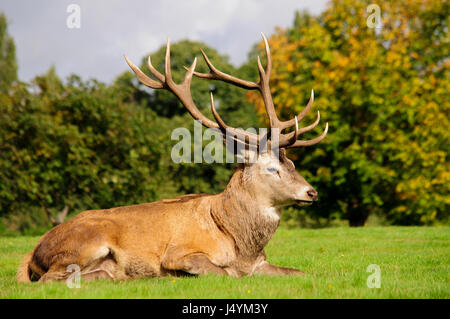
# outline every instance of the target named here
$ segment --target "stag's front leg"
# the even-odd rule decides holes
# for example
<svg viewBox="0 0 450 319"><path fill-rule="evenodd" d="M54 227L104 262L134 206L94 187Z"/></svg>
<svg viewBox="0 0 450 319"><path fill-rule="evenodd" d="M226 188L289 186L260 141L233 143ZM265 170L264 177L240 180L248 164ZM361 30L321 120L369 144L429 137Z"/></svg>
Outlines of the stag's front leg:
<svg viewBox="0 0 450 319"><path fill-rule="evenodd" d="M179 271L183 271L195 275L204 275L208 274L227 275L227 272L222 268L212 263L208 257L205 254L199 253L197 254L191 254L184 256L180 257L179 254L167 254L163 259L162 263L162 267L167 270Z"/></svg>
<svg viewBox="0 0 450 319"><path fill-rule="evenodd" d="M284 267L279 267L271 264L264 260L256 266L253 272L253 274L257 274L276 275L304 275L306 274L301 271L296 269Z"/></svg>

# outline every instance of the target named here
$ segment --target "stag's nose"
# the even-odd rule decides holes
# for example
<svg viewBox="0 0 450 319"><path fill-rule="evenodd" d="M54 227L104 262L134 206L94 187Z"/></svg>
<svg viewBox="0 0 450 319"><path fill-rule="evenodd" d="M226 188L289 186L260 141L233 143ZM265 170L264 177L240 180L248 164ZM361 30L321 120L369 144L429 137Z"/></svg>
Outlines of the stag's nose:
<svg viewBox="0 0 450 319"><path fill-rule="evenodd" d="M313 201L317 201L318 197L318 192L312 188L307 191L307 193L308 197Z"/></svg>

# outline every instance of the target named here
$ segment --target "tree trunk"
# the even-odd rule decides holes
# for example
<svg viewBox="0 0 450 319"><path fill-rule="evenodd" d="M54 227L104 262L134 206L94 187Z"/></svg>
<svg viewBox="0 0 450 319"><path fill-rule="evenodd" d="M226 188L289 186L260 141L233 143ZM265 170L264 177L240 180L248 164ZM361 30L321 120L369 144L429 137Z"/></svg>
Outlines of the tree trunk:
<svg viewBox="0 0 450 319"><path fill-rule="evenodd" d="M348 220L349 220L349 225L352 227L359 227L364 226L368 218L369 214L369 212L367 211L362 211L358 210L350 213Z"/></svg>

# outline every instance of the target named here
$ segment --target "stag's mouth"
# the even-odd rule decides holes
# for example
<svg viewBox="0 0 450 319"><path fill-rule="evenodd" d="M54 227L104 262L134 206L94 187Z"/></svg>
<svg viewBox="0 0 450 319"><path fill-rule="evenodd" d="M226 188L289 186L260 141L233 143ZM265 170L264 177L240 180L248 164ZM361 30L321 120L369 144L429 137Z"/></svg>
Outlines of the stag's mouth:
<svg viewBox="0 0 450 319"><path fill-rule="evenodd" d="M297 200L295 202L297 205L304 206L310 205L314 202L310 200Z"/></svg>

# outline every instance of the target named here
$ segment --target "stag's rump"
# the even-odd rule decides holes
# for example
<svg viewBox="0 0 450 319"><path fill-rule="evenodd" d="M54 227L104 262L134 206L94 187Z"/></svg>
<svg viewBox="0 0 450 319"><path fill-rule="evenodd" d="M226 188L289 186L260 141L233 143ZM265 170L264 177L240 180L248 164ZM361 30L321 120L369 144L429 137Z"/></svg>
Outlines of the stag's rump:
<svg viewBox="0 0 450 319"><path fill-rule="evenodd" d="M113 220L108 218L96 217L97 214L93 211L83 218L76 218L55 227L49 231L42 237L33 251L29 267L36 277L40 277L51 269L60 268L73 264L83 268L97 258L104 257L106 251L113 247L115 239L120 231L120 226Z"/></svg>

